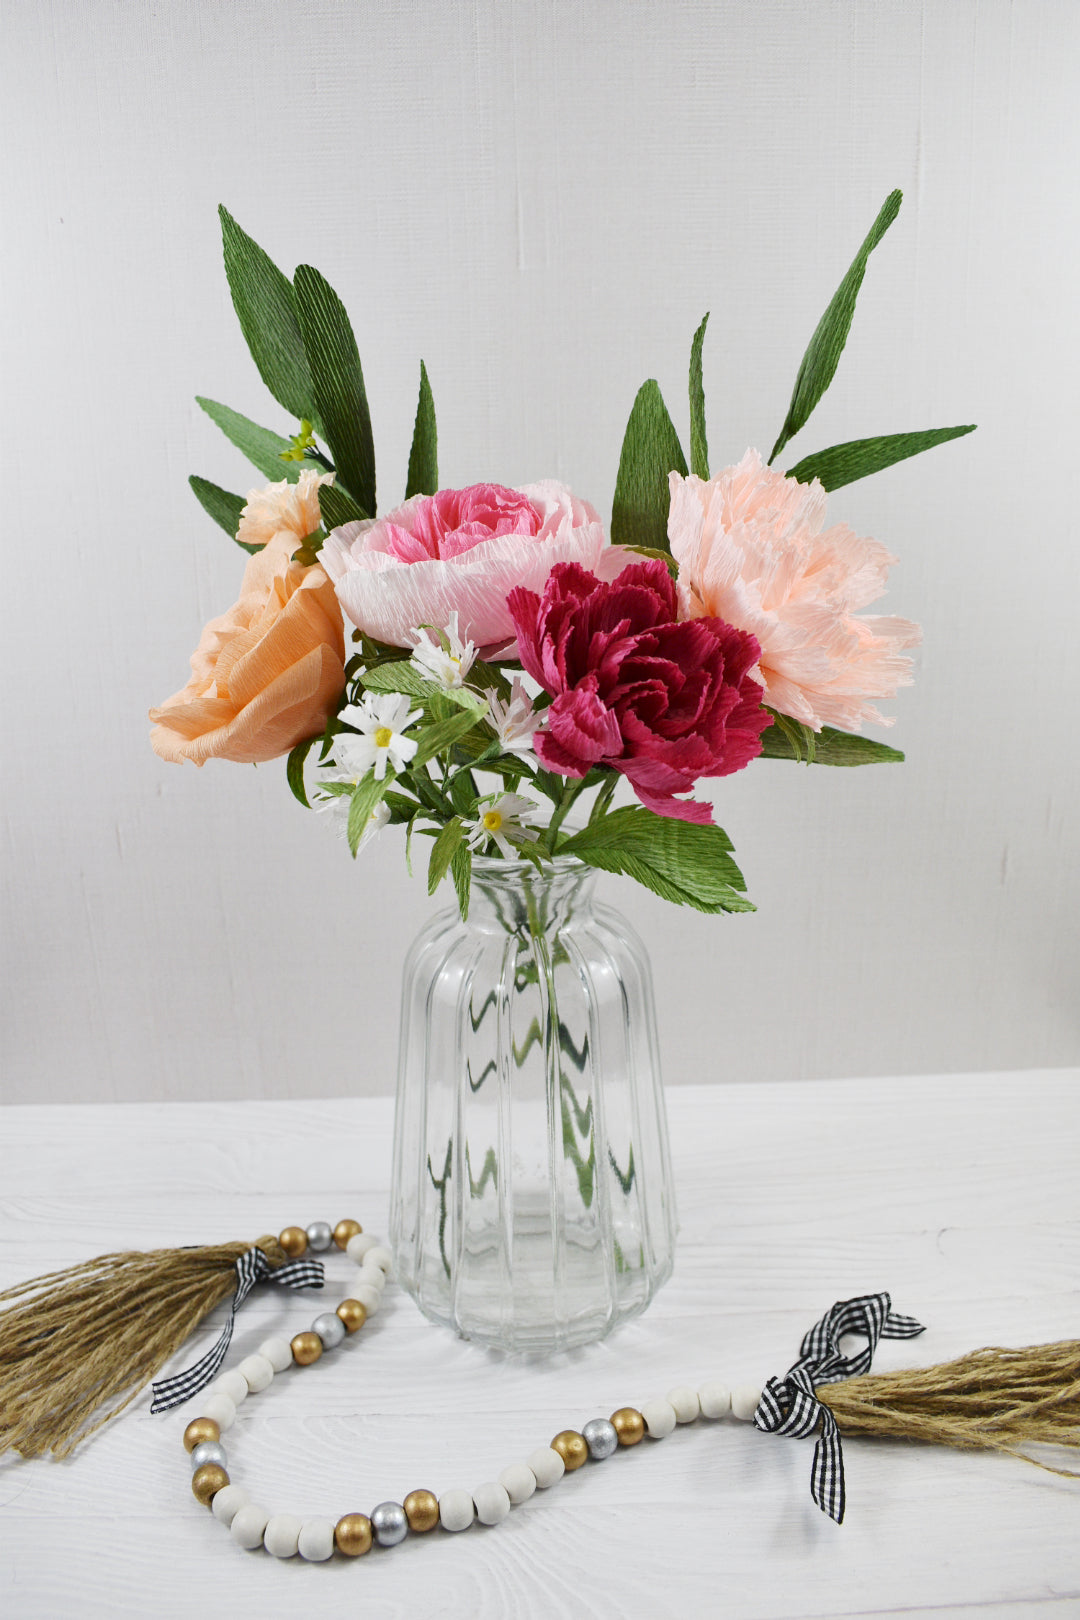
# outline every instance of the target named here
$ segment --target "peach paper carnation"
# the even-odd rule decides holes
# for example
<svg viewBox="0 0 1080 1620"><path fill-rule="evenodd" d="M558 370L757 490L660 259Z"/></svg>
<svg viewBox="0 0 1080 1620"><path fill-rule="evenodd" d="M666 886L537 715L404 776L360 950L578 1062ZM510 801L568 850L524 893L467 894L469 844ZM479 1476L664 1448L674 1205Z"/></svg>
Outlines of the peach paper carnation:
<svg viewBox="0 0 1080 1620"><path fill-rule="evenodd" d="M262 550L249 557L238 601L228 612L207 625L191 661L192 675L184 689L150 712L152 748L164 759L176 763L188 758L198 765L213 757L246 763L267 761L287 753L296 743L322 731L344 687L344 627L333 586L321 567L292 562L291 553L316 523L298 533L306 518L299 495L284 498L276 516L282 521Z"/></svg>
<svg viewBox="0 0 1080 1620"><path fill-rule="evenodd" d="M320 474L311 469L303 469L295 485L285 481L271 484L260 490L250 490L240 520L237 537L242 544L264 546L282 532L295 538L294 547L319 528L322 520L317 491L321 484L333 482L334 474L328 473Z"/></svg>
<svg viewBox="0 0 1080 1620"><path fill-rule="evenodd" d="M855 614L885 592L889 566L896 561L878 541L857 536L844 524L824 528L826 492L817 480L805 486L765 466L756 450L748 450L741 462L708 481L671 473L668 535L677 564L681 612L687 617L713 616L754 635L761 645L760 665L753 673L764 685L764 704L816 730L827 724L853 733L866 722L893 724L867 700L894 697L899 686L911 684L911 660L900 651L921 641L919 626L901 618Z"/></svg>

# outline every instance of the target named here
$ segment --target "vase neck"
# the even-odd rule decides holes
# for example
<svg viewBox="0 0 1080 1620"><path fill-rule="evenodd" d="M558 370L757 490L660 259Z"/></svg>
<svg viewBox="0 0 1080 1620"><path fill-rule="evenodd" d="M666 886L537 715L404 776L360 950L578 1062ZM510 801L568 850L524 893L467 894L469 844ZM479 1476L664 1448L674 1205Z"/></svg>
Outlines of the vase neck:
<svg viewBox="0 0 1080 1620"><path fill-rule="evenodd" d="M556 859L541 872L525 861L506 861L482 858L473 861L469 924L480 929L545 936L565 926L575 917L591 914L596 874L594 870L571 858Z"/></svg>

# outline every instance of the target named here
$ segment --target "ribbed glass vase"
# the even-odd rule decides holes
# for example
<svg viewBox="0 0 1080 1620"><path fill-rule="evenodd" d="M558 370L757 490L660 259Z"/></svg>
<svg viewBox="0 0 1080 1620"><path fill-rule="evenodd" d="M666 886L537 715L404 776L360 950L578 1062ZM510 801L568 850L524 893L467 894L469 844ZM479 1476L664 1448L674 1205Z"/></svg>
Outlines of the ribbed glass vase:
<svg viewBox="0 0 1080 1620"><path fill-rule="evenodd" d="M415 941L404 969L390 1231L397 1278L427 1316L468 1338L508 1350L547 1351L594 1341L642 1310L671 1272L676 1220L648 954L620 914L593 901L596 873L567 858L542 873L524 862L474 860L470 915L464 923L455 908L437 915Z"/></svg>

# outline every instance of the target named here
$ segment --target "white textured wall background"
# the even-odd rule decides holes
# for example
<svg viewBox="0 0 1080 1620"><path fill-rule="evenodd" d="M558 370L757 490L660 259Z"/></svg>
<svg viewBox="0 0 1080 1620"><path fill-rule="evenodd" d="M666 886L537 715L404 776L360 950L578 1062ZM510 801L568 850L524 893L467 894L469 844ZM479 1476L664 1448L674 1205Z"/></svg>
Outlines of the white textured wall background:
<svg viewBox="0 0 1080 1620"><path fill-rule="evenodd" d="M181 685L203 621L233 601L243 561L185 488L189 470L246 489L244 464L191 402L200 391L285 430L244 351L221 268L215 206L221 200L284 267L314 261L344 296L358 332L375 423L382 503L401 495L421 355L436 390L444 483L560 476L609 514L622 430L637 386L656 374L683 428L690 334L710 308L706 379L713 466L774 439L806 339L885 194L900 184L906 205L871 265L848 350L830 394L790 454L869 433L978 420L978 434L834 495L830 509L901 556L887 606L926 625L919 683L894 705L907 766L844 773L763 763L724 783L715 797L761 910L741 920L673 911L627 882L606 886L653 945L668 1078L843 1076L1077 1063L1077 608L1080 580L1076 508L1079 7L1071 0L474 1L6 0L3 19L4 417L3 1096L7 1101L318 1095L392 1088L399 963L430 905L389 835L359 866L286 793L282 766L170 768L149 752L145 709Z"/></svg>

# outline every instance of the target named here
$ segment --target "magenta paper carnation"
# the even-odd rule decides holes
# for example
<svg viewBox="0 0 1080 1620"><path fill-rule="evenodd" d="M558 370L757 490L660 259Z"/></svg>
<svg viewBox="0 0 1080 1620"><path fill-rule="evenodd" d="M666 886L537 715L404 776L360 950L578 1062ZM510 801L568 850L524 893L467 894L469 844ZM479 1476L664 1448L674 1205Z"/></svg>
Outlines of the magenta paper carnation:
<svg viewBox="0 0 1080 1620"><path fill-rule="evenodd" d="M610 765L627 777L643 804L658 814L706 824L712 820L709 804L675 798L704 777L727 775L749 764L761 751L760 733L771 722L761 706L761 687L748 675L760 652L755 637L710 616L677 623L677 591L664 561L647 560L626 567L609 583L576 564L555 566L541 596L525 588L515 589L508 598L522 666L554 698L532 745L545 767L558 774L582 778L593 765Z"/></svg>
<svg viewBox="0 0 1080 1620"><path fill-rule="evenodd" d="M573 561L608 574L626 561L622 549L608 547L597 512L556 481L546 481L514 489L489 483L413 498L379 520L350 523L330 533L319 560L335 584L344 613L358 628L385 644L412 648L419 625L445 626L456 611L460 636L484 649L501 645L514 635L506 597L517 586L541 590L554 564Z"/></svg>
<svg viewBox="0 0 1080 1620"><path fill-rule="evenodd" d="M673 556L679 564L679 597L685 616L715 615L755 635L762 649L758 674L764 685L764 701L779 712L818 730L825 724L857 732L866 721L891 724L868 699L894 697L899 686L911 684L911 660L901 652L921 641L920 627L904 618L855 614L884 593L889 566L896 561L878 541L859 537L843 523L824 529L826 492L816 479L806 486L764 466L758 452L748 449L741 462L708 481L671 473L668 531Z"/></svg>

